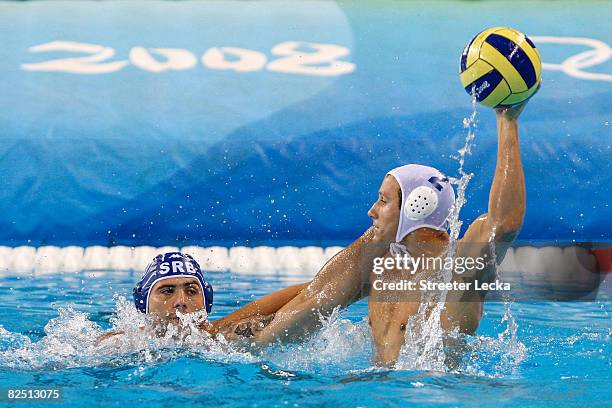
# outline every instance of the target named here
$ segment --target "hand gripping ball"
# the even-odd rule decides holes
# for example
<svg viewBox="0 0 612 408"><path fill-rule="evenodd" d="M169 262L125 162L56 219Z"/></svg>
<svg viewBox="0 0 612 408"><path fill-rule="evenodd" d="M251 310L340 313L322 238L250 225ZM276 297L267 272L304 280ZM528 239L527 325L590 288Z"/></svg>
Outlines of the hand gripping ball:
<svg viewBox="0 0 612 408"><path fill-rule="evenodd" d="M482 104L494 108L515 105L533 96L540 87L542 65L538 51L533 42L521 32L508 27L495 27L483 31L471 40L463 50L460 63L460 77L462 85L469 94Z"/></svg>

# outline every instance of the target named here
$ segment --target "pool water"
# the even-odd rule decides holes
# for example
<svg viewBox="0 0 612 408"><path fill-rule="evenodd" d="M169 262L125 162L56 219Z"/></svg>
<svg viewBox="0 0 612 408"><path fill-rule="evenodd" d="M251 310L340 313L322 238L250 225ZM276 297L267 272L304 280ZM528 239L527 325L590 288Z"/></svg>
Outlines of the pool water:
<svg viewBox="0 0 612 408"><path fill-rule="evenodd" d="M0 388L53 387L63 389L63 406L132 406L145 401L149 407L179 404L254 406L405 406L409 404L420 406L606 406L612 398L609 381L611 370L612 302L591 302L489 303L477 334L466 339L470 346L459 368L428 370L412 365L409 358L400 358L400 368L391 370L373 367L369 328L363 319L367 313L367 301L361 301L326 320L322 329L306 343L269 348L260 354L253 354L235 349L229 344L194 335L180 342L169 338L154 340L132 335L114 343L96 345L94 340L102 331L115 327L135 326L142 317L131 306L131 288L137 277L129 272L108 272L37 275L7 275L0 277ZM210 319L218 318L259 296L292 284L307 281L308 277L211 273L210 278L215 288L215 305Z"/></svg>

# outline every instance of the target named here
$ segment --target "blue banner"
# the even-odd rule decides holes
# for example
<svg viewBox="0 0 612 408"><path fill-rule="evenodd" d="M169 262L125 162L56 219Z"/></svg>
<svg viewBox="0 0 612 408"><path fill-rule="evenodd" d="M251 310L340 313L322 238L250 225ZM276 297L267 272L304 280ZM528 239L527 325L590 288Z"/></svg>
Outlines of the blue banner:
<svg viewBox="0 0 612 408"><path fill-rule="evenodd" d="M528 34L538 46L544 63L543 84L521 118L521 147L527 186L527 213L519 240L598 241L611 240L612 211L607 180L611 180L612 31L608 28L611 5L599 2L382 2L360 3L258 1L254 2L165 2L161 1L83 2L0 2L0 92L0 170L2 177L0 208L0 243L4 245L183 244L341 244L356 238L371 224L366 213L387 170L405 163L431 164L451 176L457 176L457 151L464 145L467 132L462 121L472 113L471 100L458 82L459 58L464 45L478 32L489 26L511 26ZM493 111L479 106L476 140L464 167L473 174L462 215L464 226L486 210L496 159L496 125Z"/></svg>

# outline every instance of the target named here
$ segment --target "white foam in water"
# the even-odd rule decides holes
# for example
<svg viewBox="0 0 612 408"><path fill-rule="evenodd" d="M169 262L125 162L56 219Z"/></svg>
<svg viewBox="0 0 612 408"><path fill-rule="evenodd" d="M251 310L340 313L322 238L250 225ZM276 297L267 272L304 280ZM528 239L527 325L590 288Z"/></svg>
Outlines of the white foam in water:
<svg viewBox="0 0 612 408"><path fill-rule="evenodd" d="M136 367L132 375L144 375L149 367L184 356L214 362L246 364L262 363L261 368L273 376L289 378L300 372L317 375L351 374L383 370L372 365L372 342L369 327L365 319L356 323L344 318L337 308L328 318L321 317L321 329L303 343L269 347L258 356L229 343L221 336L215 339L197 329L199 323L208 317L205 312L177 316L182 319L181 330L170 324L165 331L156 333L150 316L138 312L124 296L116 296L115 312L110 321L112 327L106 332L85 313L76 311L70 307L57 309L59 316L49 321L44 328L45 335L37 342L20 333L12 333L0 326L0 369L33 371L42 370L62 370L79 367ZM496 376L510 372L525 358L525 348L516 339L516 325L514 324L496 338L460 336L459 340L468 346L465 362L452 370L482 376ZM402 362L395 368L401 370L425 370L446 371L444 350L431 350L420 355L410 348L403 351ZM125 333L99 341L101 334L120 330ZM430 326L424 330L439 336L440 329ZM436 358L429 360L425 357L436 353Z"/></svg>
<svg viewBox="0 0 612 408"><path fill-rule="evenodd" d="M339 370L346 372L370 368L372 364L372 344L369 327L366 320L355 323L341 317L340 309L336 308L328 317L320 316L321 328L310 338L302 344L293 344L282 346L274 346L264 351L261 357L286 370L325 374L337 372Z"/></svg>
<svg viewBox="0 0 612 408"><path fill-rule="evenodd" d="M151 317L138 312L124 297L118 296L116 303L116 315L111 319L112 327L109 331L121 331L125 334L110 337L101 341L97 341L105 331L97 324L91 321L86 313L78 312L69 307L58 309L59 316L49 321L44 328L45 335L38 341L34 342L27 336L9 332L0 325L0 368L24 370L52 370L81 367L145 365L173 358L179 355L196 354L213 361L252 362L258 360L250 354L236 350L221 337L213 341L207 333L197 330L197 324L207 317L205 312L179 316L183 322L181 331L171 324L164 333L154 333Z"/></svg>
<svg viewBox="0 0 612 408"><path fill-rule="evenodd" d="M180 331L170 324L164 332L155 334L150 316L138 312L131 303L122 296L116 296L115 313L110 320L112 327L105 331L97 324L91 321L86 313L79 312L69 307L57 309L59 316L50 320L44 327L45 334L39 341L33 341L27 336L17 333L12 333L0 326L0 368L19 370L56 370L80 367L138 367L132 375L142 375L149 366L185 355L209 361L229 363L250 363L268 361L283 368L279 370L270 369L273 374L291 376L290 370L317 372L326 367L332 372L341 369L348 371L356 367L356 360L363 369L371 365L369 326L363 321L356 324L341 318L337 309L330 317L322 320L322 329L305 343L272 347L259 356L243 351L228 343L222 336L212 339L208 334L197 329L199 323L207 318L205 311L184 315L177 313L182 322ZM125 333L97 341L102 334L117 331Z"/></svg>

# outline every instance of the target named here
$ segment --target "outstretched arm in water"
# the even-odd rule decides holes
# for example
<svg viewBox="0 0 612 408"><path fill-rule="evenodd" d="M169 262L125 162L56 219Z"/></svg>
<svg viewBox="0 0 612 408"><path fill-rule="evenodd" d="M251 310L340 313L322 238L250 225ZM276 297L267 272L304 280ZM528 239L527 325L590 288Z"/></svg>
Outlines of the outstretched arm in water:
<svg viewBox="0 0 612 408"><path fill-rule="evenodd" d="M367 295L368 289L368 275L371 268L371 258L375 256L376 246L367 246L372 242L373 232L371 227L359 238L340 252L324 265L309 285L300 292L289 302L279 309L271 323L253 337L253 342L260 346L264 346L278 340L290 340L304 336L312 332L320 323L319 315L327 316L337 307L345 307Z"/></svg>
<svg viewBox="0 0 612 408"><path fill-rule="evenodd" d="M226 334L235 330L235 326L246 319L257 318L266 318L276 313L277 311L294 298L305 288L311 283L307 282L301 284L295 285L285 288L264 296L246 305L224 317L215 321L208 325L201 327L213 335L219 332Z"/></svg>

